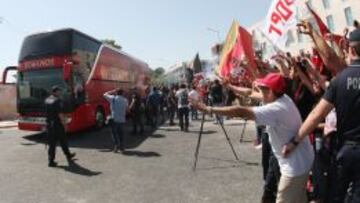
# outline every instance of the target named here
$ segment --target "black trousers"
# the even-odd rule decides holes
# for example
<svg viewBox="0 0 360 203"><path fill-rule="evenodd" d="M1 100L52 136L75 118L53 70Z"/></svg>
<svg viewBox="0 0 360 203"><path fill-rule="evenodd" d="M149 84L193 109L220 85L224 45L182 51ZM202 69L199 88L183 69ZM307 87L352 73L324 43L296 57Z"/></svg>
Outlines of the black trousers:
<svg viewBox="0 0 360 203"><path fill-rule="evenodd" d="M351 203L360 203L360 145L347 145L345 144L339 151L337 156L336 165L337 172L336 183L335 195L334 200L335 203L344 203L342 202Z"/></svg>
<svg viewBox="0 0 360 203"><path fill-rule="evenodd" d="M174 119L176 110L176 107L174 106L168 106L168 114L170 122L170 124L173 124L174 123Z"/></svg>
<svg viewBox="0 0 360 203"><path fill-rule="evenodd" d="M264 178L265 183L264 184L264 190L262 200L262 202L271 203L276 201L276 198L278 183L280 179L281 174L280 172L280 168L277 160L275 156L272 151L271 146L269 142L268 134L264 132L263 134L262 132L262 159Z"/></svg>
<svg viewBox="0 0 360 203"><path fill-rule="evenodd" d="M189 108L187 107L183 107L178 109L179 121L180 126L181 130L187 129L185 130L187 130L189 126ZM184 124L184 120L185 122L185 127Z"/></svg>
<svg viewBox="0 0 360 203"><path fill-rule="evenodd" d="M67 158L68 157L70 156L70 152L68 146L68 144L64 128L63 127L61 124L54 124L53 126L49 126L47 127L48 139L48 146L49 144L48 152L48 156L49 162L53 162L55 160L56 148L57 143L59 142L63 152Z"/></svg>
<svg viewBox="0 0 360 203"><path fill-rule="evenodd" d="M133 133L137 133L137 128L139 125L140 129L141 134L144 130L144 126L142 120L142 115L141 111L135 111L131 113L132 124L133 128Z"/></svg>
<svg viewBox="0 0 360 203"><path fill-rule="evenodd" d="M149 110L150 116L149 114L150 124L152 127L156 127L158 123L158 115L160 110L158 106L150 106Z"/></svg>

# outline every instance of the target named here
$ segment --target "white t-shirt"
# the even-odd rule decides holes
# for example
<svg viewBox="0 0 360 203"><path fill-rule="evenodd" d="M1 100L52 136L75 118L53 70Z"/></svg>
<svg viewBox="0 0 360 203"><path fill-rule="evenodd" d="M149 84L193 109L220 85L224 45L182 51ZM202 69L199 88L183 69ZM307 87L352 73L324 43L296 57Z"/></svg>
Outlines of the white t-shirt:
<svg viewBox="0 0 360 203"><path fill-rule="evenodd" d="M182 98L180 97L184 97L184 99L188 100L188 92L186 89L182 89L182 88L178 90L175 95L177 97L178 101L178 108L183 108L187 107L188 109L189 105L188 101L187 100L186 104L183 104L182 102Z"/></svg>
<svg viewBox="0 0 360 203"><path fill-rule="evenodd" d="M336 112L335 108L326 116L325 120L324 133L324 135L326 135L332 132L337 131L337 121Z"/></svg>
<svg viewBox="0 0 360 203"><path fill-rule="evenodd" d="M197 91L193 89L193 91L192 89L188 95L189 98L195 101L200 101L200 97L198 92Z"/></svg>
<svg viewBox="0 0 360 203"><path fill-rule="evenodd" d="M288 177L294 177L302 175L306 173L311 169L314 158L314 151L308 138L306 138L297 146L293 152L289 154L286 158L282 156L282 147L289 142L291 138L297 134L302 122L300 114L297 108L291 99L286 94L273 102L259 107L253 107L253 110L257 124L266 125L270 143L271 143L272 149L279 163L281 173Z"/></svg>

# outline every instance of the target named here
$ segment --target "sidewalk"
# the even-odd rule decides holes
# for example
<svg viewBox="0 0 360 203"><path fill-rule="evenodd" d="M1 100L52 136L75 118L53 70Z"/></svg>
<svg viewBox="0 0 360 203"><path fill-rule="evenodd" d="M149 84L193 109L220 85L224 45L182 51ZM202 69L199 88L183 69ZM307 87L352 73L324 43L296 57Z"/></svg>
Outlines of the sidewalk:
<svg viewBox="0 0 360 203"><path fill-rule="evenodd" d="M12 120L14 121L0 121L0 129L4 128L8 128L17 127L18 125L18 124L17 120Z"/></svg>

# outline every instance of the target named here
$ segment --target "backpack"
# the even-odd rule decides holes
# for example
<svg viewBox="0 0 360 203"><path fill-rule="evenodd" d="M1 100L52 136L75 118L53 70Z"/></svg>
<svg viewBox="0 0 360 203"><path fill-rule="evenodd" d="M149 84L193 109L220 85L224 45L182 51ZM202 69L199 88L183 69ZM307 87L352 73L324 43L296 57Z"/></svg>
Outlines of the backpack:
<svg viewBox="0 0 360 203"><path fill-rule="evenodd" d="M184 90L181 94L180 97L180 104L184 106L187 105L188 105L189 101L188 103L188 95L187 91Z"/></svg>

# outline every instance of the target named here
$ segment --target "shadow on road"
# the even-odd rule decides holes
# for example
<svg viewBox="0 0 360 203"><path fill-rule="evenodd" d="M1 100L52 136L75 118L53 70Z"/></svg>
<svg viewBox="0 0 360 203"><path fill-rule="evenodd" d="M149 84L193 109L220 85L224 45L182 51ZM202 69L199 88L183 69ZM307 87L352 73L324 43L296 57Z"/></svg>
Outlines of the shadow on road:
<svg viewBox="0 0 360 203"><path fill-rule="evenodd" d="M97 149L102 152L110 152L113 148L113 144L110 127L106 127L100 130L88 130L68 135L68 142L70 148L80 148L93 149ZM132 149L136 148L142 144L147 138L164 138L166 135L158 134L153 133L158 129L154 129L150 127L146 127L143 135L131 135L131 127L125 128L125 149ZM47 143L46 137L46 133L38 133L22 137L26 140L31 141L31 143L20 143L24 146L30 146L35 145L39 143L43 143L43 144Z"/></svg>
<svg viewBox="0 0 360 203"><path fill-rule="evenodd" d="M164 131L166 131L170 132L179 131L179 129L178 128L170 127L161 127L157 130Z"/></svg>
<svg viewBox="0 0 360 203"><path fill-rule="evenodd" d="M211 130L203 130L202 134L212 134L217 133L217 131ZM200 130L191 130L188 132L192 133L196 133L199 134Z"/></svg>
<svg viewBox="0 0 360 203"><path fill-rule="evenodd" d="M94 171L92 171L80 165L74 161L70 161L67 166L59 166L57 167L65 170L65 171L80 175L87 176L94 176L102 174L102 172Z"/></svg>
<svg viewBox="0 0 360 203"><path fill-rule="evenodd" d="M39 143L35 143L31 142L33 143L21 143L21 145L26 146L30 146L37 145Z"/></svg>
<svg viewBox="0 0 360 203"><path fill-rule="evenodd" d="M159 153L155 152L144 152L132 150L130 151L127 150L127 151L122 152L123 155L130 156L136 156L144 158L155 157L160 157L161 155Z"/></svg>
<svg viewBox="0 0 360 203"><path fill-rule="evenodd" d="M148 138L165 138L166 136L162 134L153 134L148 136L150 137Z"/></svg>

